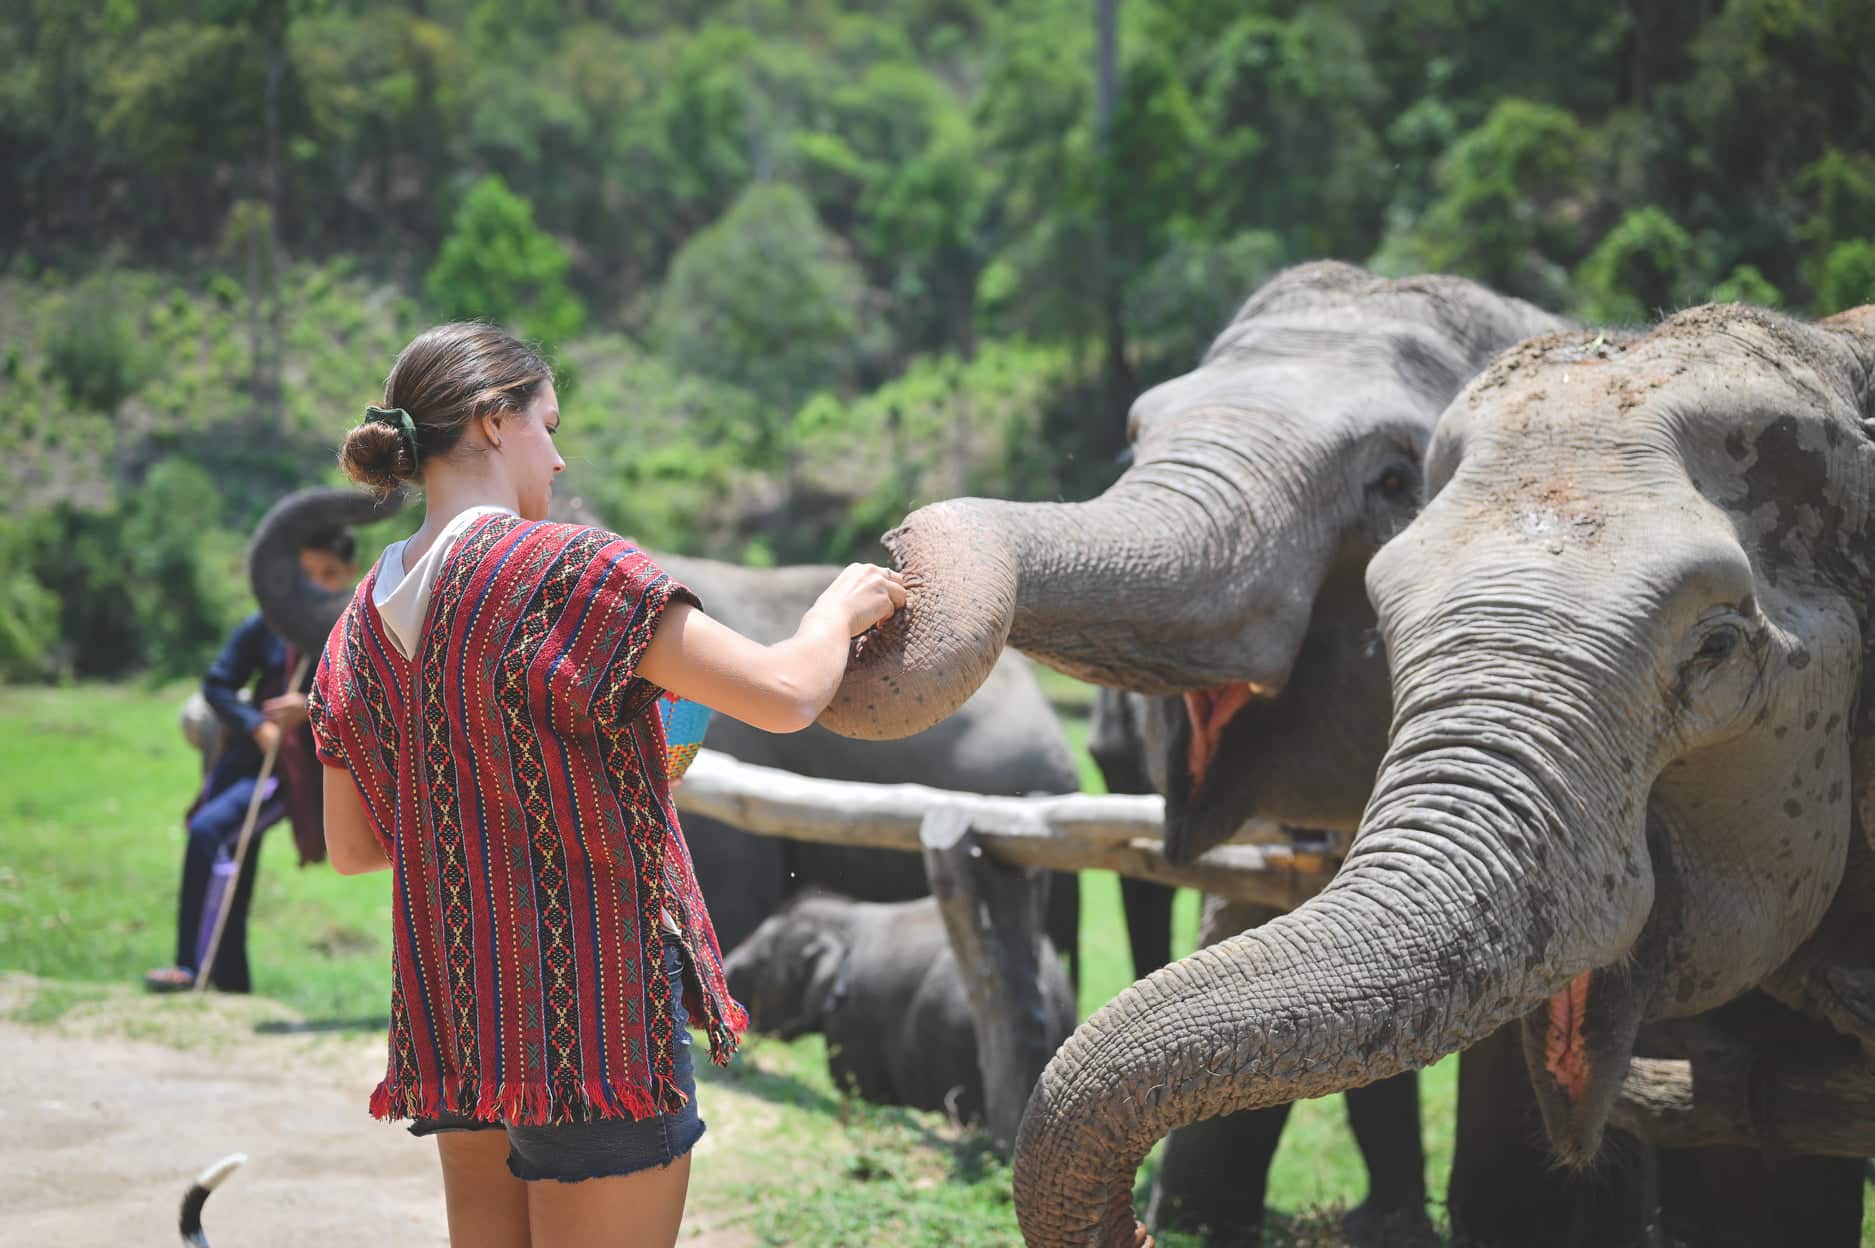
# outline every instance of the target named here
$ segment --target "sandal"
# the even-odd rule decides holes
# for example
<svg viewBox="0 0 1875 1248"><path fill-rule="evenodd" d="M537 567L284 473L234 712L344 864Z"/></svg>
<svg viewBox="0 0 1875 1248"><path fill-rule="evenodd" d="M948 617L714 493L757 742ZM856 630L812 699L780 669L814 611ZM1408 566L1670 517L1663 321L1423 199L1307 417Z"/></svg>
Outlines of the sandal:
<svg viewBox="0 0 1875 1248"><path fill-rule="evenodd" d="M194 973L187 968L173 966L148 971L144 977L144 985L147 990L154 993L171 993L188 991L193 988L195 979Z"/></svg>

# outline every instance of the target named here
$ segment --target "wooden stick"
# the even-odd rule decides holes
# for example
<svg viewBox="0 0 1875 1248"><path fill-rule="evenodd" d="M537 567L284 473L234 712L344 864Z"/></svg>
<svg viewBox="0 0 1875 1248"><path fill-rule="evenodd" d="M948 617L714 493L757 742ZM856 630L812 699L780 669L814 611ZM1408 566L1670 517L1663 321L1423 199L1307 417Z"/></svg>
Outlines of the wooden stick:
<svg viewBox="0 0 1875 1248"><path fill-rule="evenodd" d="M1026 798L988 797L907 784L879 785L805 778L785 771L742 763L714 751L700 750L675 798L682 811L713 818L756 834L827 843L921 851L919 831L927 814L938 806L953 808L965 816L985 852L1012 866L1111 870L1130 876L1290 910L1321 889L1339 866L1337 857L1281 844L1231 844L1214 849L1188 865L1167 862L1161 842L1164 803L1158 797L1069 795ZM1274 825L1252 831L1276 835Z"/></svg>
<svg viewBox="0 0 1875 1248"><path fill-rule="evenodd" d="M205 991L240 881L241 873L268 782L273 772L285 730L281 730L264 753L261 767L235 847L233 877L220 902L204 955L200 960L191 990L198 993ZM302 655L286 687L297 691L310 663L310 655Z"/></svg>

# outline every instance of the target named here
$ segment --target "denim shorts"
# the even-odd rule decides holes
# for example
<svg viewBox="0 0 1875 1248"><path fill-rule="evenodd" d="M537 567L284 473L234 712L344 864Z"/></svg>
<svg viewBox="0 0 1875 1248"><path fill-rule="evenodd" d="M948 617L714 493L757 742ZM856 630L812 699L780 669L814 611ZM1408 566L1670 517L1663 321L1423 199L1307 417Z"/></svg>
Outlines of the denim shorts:
<svg viewBox="0 0 1875 1248"><path fill-rule="evenodd" d="M621 1118L543 1126L520 1126L479 1120L461 1114L418 1118L409 1129L411 1135L421 1136L462 1131L506 1130L509 1146L508 1168L518 1179L569 1182L620 1176L665 1166L690 1152L706 1131L698 1110L691 1043L683 1001L684 956L680 943L667 936L662 945L662 971L669 981L676 1021L674 1067L676 1080L689 1098L682 1111L634 1121Z"/></svg>

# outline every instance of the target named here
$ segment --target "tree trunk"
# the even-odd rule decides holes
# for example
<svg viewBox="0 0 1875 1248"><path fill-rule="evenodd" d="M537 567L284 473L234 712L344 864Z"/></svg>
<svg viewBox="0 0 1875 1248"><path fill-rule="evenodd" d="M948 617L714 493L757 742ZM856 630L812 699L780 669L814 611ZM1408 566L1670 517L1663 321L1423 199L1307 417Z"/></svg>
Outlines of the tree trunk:
<svg viewBox="0 0 1875 1248"><path fill-rule="evenodd" d="M276 21L269 35L268 61L265 75L264 112L267 215L264 224L266 298L269 309L267 356L257 398L262 406L263 418L275 431L286 432L282 382L284 343L283 312L279 278L279 224L283 203L280 140L280 88L285 69L284 23Z"/></svg>
<svg viewBox="0 0 1875 1248"><path fill-rule="evenodd" d="M1095 449L1105 454L1116 454L1124 444L1125 415L1138 388L1127 356L1123 301L1124 285L1115 254L1113 221L1117 173L1112 164L1112 130L1117 98L1117 0L1096 0L1097 41L1096 60L1096 116L1095 121L1099 205L1096 232L1096 262L1101 312L1108 418Z"/></svg>

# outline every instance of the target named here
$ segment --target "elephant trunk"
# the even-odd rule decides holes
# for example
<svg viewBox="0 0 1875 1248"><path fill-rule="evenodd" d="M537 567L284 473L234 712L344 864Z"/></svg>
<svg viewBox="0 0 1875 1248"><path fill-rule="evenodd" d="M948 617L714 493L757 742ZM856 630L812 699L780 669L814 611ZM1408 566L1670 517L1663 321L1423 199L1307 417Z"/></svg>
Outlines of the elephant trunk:
<svg viewBox="0 0 1875 1248"><path fill-rule="evenodd" d="M1651 876L1614 883L1620 857L1563 842L1534 853L1547 867L1530 867L1534 846L1603 812L1584 811L1548 774L1537 749L1520 743L1539 726L1511 732L1517 713L1460 703L1434 706L1401 721L1350 859L1330 886L1297 911L1198 953L1135 984L1087 1021L1049 1064L1031 1099L1016 1146L1015 1197L1021 1230L1030 1245L1132 1245L1137 1229L1130 1201L1136 1168L1157 1139L1191 1121L1338 1092L1428 1064L1516 1020L1633 941L1651 900ZM1621 893L1601 914L1595 903Z"/></svg>
<svg viewBox="0 0 1875 1248"><path fill-rule="evenodd" d="M372 523L396 513L405 502L398 494L378 501L356 490L341 488L315 488L298 491L277 502L263 517L249 545L249 574L252 587L267 625L305 654L317 656L352 595L350 591L328 592L315 587L303 574L298 554L309 539L340 526Z"/></svg>
<svg viewBox="0 0 1875 1248"><path fill-rule="evenodd" d="M1183 415L1172 428L1138 446L1135 464L1103 496L1078 504L951 500L919 509L883 540L911 590L908 608L863 642L837 698L820 721L842 735L873 739L905 736L936 723L961 705L986 677L1005 643L1073 676L1145 693L1171 693L1235 682L1281 684L1306 626L1309 601L1328 559L1313 556L1331 522L1313 517L1295 486L1297 448L1276 437L1246 439L1240 415L1216 408Z"/></svg>

